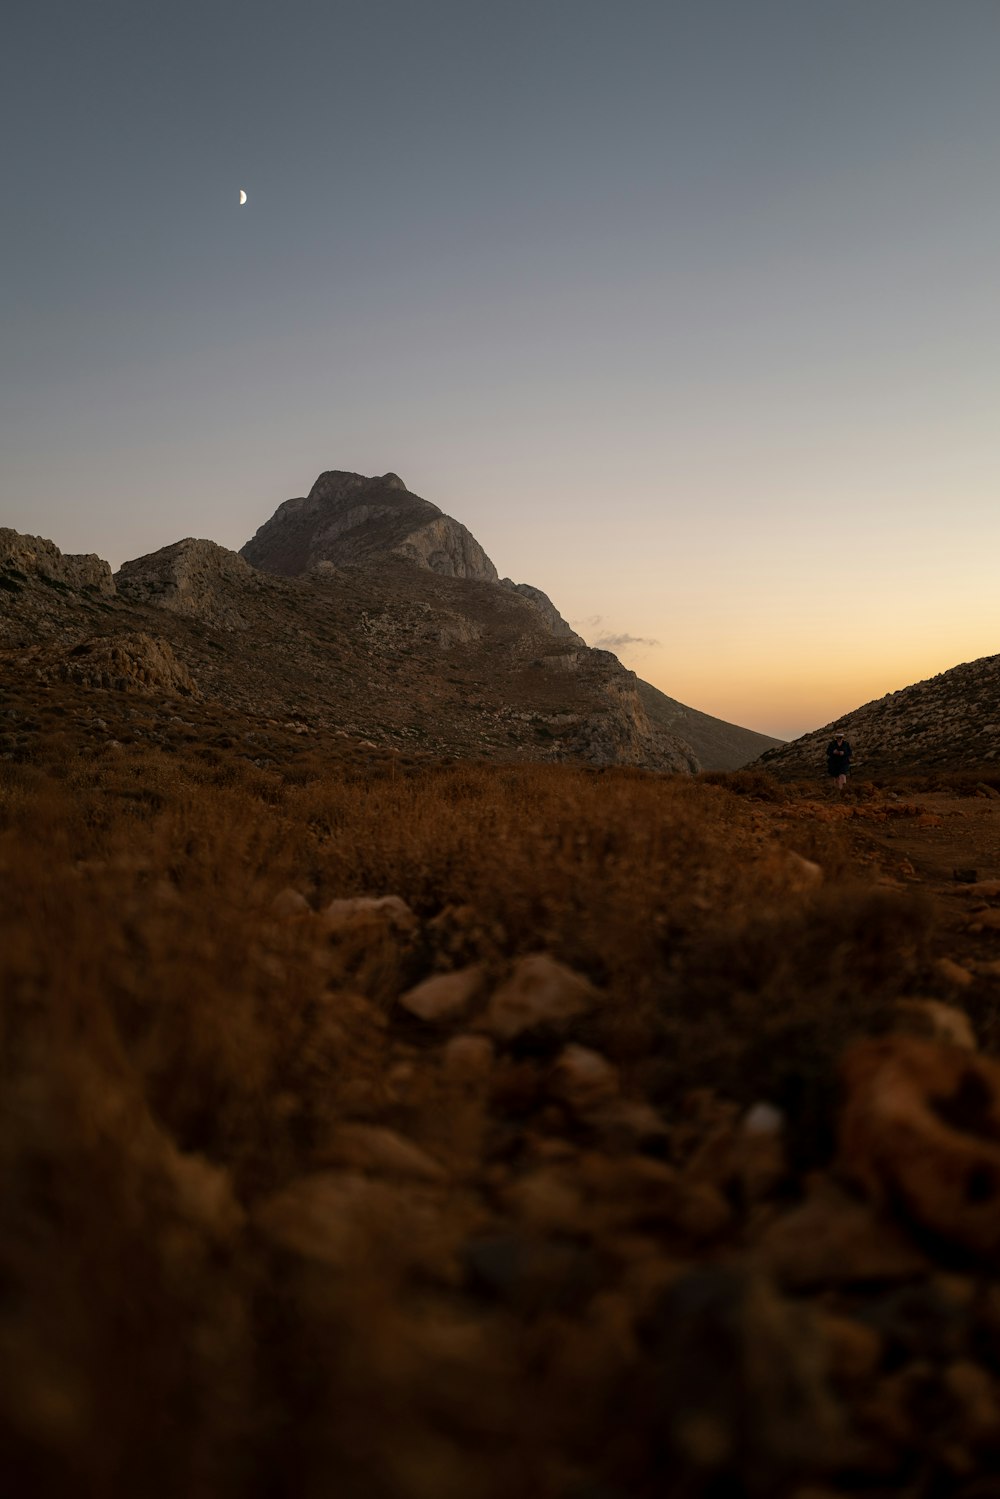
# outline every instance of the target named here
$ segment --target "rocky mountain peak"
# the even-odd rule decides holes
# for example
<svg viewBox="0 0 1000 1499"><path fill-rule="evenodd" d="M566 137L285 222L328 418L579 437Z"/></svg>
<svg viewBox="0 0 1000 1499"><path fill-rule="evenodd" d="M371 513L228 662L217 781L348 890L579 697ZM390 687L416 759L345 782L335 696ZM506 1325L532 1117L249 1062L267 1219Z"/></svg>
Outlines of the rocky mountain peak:
<svg viewBox="0 0 1000 1499"><path fill-rule="evenodd" d="M333 469L320 475L307 496L285 501L239 553L251 564L264 571L292 577L316 569L322 562L338 566L371 564L388 555L398 556L441 575L498 581L498 573L493 563L468 529L431 503L410 492L398 475L390 472L377 478Z"/></svg>

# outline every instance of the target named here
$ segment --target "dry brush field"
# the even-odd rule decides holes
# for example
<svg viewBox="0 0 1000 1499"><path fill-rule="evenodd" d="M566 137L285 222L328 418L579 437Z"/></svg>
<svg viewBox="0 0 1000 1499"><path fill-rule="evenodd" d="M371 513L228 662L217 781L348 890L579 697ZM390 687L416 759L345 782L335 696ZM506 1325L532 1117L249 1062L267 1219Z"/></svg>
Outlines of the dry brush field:
<svg viewBox="0 0 1000 1499"><path fill-rule="evenodd" d="M0 915L3 1199L0 1208L0 1442L11 1494L351 1497L355 1499L643 1499L655 1495L977 1494L1000 1458L1000 1281L1000 1075L989 1054L998 1039L988 881L975 880L979 926L953 916L878 833L907 825L899 797L871 786L848 811L750 773L692 779L637 772L336 758L308 747L269 769L206 742L81 748L54 730L36 752L0 760ZM970 1016L984 1049L968 1050Z"/></svg>

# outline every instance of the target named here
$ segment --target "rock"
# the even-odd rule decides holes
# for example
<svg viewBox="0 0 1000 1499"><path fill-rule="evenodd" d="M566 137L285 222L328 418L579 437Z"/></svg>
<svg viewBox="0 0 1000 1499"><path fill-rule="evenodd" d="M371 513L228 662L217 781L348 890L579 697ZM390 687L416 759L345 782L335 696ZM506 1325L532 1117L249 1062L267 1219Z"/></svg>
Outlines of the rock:
<svg viewBox="0 0 1000 1499"><path fill-rule="evenodd" d="M976 1049L976 1039L968 1015L956 1007L932 999L914 999L898 1000L895 1006L898 1028L907 1031L972 1051Z"/></svg>
<svg viewBox="0 0 1000 1499"><path fill-rule="evenodd" d="M398 1001L401 1007L425 1022L439 1024L457 1020L465 1013L484 985L484 971L481 965L475 965L461 970L434 975L403 994Z"/></svg>
<svg viewBox="0 0 1000 1499"><path fill-rule="evenodd" d="M200 697L196 683L167 641L141 632L131 634L117 634L81 641L64 654L40 668L43 680L58 680L74 682L87 687L154 694L170 693L192 698Z"/></svg>
<svg viewBox="0 0 1000 1499"><path fill-rule="evenodd" d="M122 597L208 622L226 630L250 628L253 618L249 604L254 593L258 593L267 585L240 556L208 540L185 538L146 556L124 563L115 576L117 590Z"/></svg>
<svg viewBox="0 0 1000 1499"><path fill-rule="evenodd" d="M558 1027L588 1012L598 1002L599 994L586 979L544 952L520 958L515 964L510 977L492 995L485 1015L480 1023L481 1028L501 1041L511 1041L525 1032L541 1027Z"/></svg>
<svg viewBox="0 0 1000 1499"><path fill-rule="evenodd" d="M616 1097L587 1113L587 1128L597 1136L605 1150L616 1152L645 1150L653 1154L665 1154L669 1141L669 1130L662 1116L650 1105L640 1100Z"/></svg>
<svg viewBox="0 0 1000 1499"><path fill-rule="evenodd" d="M274 915L281 917L290 917L309 913L311 909L307 900L300 892L289 886L284 888L276 895L271 903L271 910Z"/></svg>
<svg viewBox="0 0 1000 1499"><path fill-rule="evenodd" d="M519 594L530 601L541 613L552 635L569 637L576 645L583 647L585 642L562 617L549 597L541 590L524 583L518 584L505 577L502 581L502 586Z"/></svg>
<svg viewBox="0 0 1000 1499"><path fill-rule="evenodd" d="M326 1171L303 1176L258 1205L253 1214L254 1225L263 1238L275 1247L345 1273L371 1270L374 1255L394 1258L449 1280L451 1243L422 1184L388 1183L353 1173Z"/></svg>
<svg viewBox="0 0 1000 1499"><path fill-rule="evenodd" d="M0 571L7 572L14 570L37 577L43 581L56 582L74 590L87 589L105 595L114 595L115 587L110 565L95 554L64 554L49 540L35 536L21 534L10 528L0 527Z"/></svg>
<svg viewBox="0 0 1000 1499"><path fill-rule="evenodd" d="M927 1261L896 1223L867 1204L847 1195L824 1176L814 1179L806 1201L770 1223L756 1246L762 1264L781 1284L797 1291L806 1288L909 1279L927 1270Z"/></svg>
<svg viewBox="0 0 1000 1499"><path fill-rule="evenodd" d="M937 960L935 966L941 978L953 988L966 988L973 982L973 975L965 968L947 957L943 957Z"/></svg>
<svg viewBox="0 0 1000 1499"><path fill-rule="evenodd" d="M321 912L323 923L333 931L368 924L385 926L399 934L408 936L415 933L419 924L416 917L408 905L398 896L358 897L332 900Z"/></svg>
<svg viewBox="0 0 1000 1499"><path fill-rule="evenodd" d="M449 1040L443 1050L443 1062L446 1074L454 1080L470 1083L488 1080L493 1067L495 1056L494 1044L487 1037L460 1033Z"/></svg>
<svg viewBox="0 0 1000 1499"><path fill-rule="evenodd" d="M430 1182L446 1180L447 1174L442 1166L418 1146L388 1128L372 1125L358 1123L340 1125L319 1154L320 1165L334 1165L379 1175L409 1178Z"/></svg>
<svg viewBox="0 0 1000 1499"><path fill-rule="evenodd" d="M363 564L384 555L403 557L421 567L443 575L498 582L498 571L474 537L462 524L443 513L437 506L408 491L395 474L373 477L337 470L321 473L307 496L286 501L242 549L241 555L257 568L290 576L315 568L324 560L338 567Z"/></svg>
<svg viewBox="0 0 1000 1499"><path fill-rule="evenodd" d="M743 1134L750 1137L759 1136L773 1136L781 1133L785 1127L785 1117L782 1111L768 1102L759 1102L750 1108L744 1116L740 1126Z"/></svg>
<svg viewBox="0 0 1000 1499"><path fill-rule="evenodd" d="M620 1089L617 1070L599 1053L572 1043L561 1051L553 1066L550 1081L550 1089L554 1096L566 1104L577 1114L585 1115L614 1098Z"/></svg>
<svg viewBox="0 0 1000 1499"><path fill-rule="evenodd" d="M824 875L822 867L817 863L807 859L791 850L784 850L784 860L790 888L800 894L817 889L823 883Z"/></svg>
<svg viewBox="0 0 1000 1499"><path fill-rule="evenodd" d="M840 1159L844 1168L875 1203L896 1202L918 1222L950 1242L985 1255L1000 1249L1000 1064L988 1058L914 1037L896 1036L858 1041L843 1055L842 1072L845 1097L840 1119Z"/></svg>

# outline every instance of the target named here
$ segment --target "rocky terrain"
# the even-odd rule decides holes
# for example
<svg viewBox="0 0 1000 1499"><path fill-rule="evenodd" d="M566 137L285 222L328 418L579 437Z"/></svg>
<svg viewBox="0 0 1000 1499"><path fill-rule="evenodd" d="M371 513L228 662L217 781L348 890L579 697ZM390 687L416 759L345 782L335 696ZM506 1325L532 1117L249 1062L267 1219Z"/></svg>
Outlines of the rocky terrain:
<svg viewBox="0 0 1000 1499"><path fill-rule="evenodd" d="M963 704L979 704L981 758L853 780L843 800L818 799L789 769L698 772L694 737L722 758L744 732L676 703L558 628L545 598L492 577L452 524L387 479L388 501L367 556L315 556L304 571L272 572L209 542L187 539L119 570L9 531L0 535L0 1488L15 1495L166 1499L649 1499L994 1499L1000 1455L1000 773L988 753L994 660L910 688L888 746L957 743ZM314 533L294 516L301 557Z"/></svg>
<svg viewBox="0 0 1000 1499"><path fill-rule="evenodd" d="M186 1499L502 1499L515 1490L531 1499L836 1499L989 1499L1000 1457L1000 791L989 779L944 791L867 789L833 805L756 773L681 776L629 769L440 760L264 720L193 693L171 655L122 632L68 673L4 675L0 688L0 992L4 1066L0 1072L0 1474L9 1493Z"/></svg>
<svg viewBox="0 0 1000 1499"><path fill-rule="evenodd" d="M825 776L825 750L835 729L843 731L853 748L852 774L863 778L906 775L937 771L950 772L994 766L1000 758L1000 656L990 656L966 663L871 702L790 744L774 746L762 754L758 763L777 778L813 779Z"/></svg>
<svg viewBox="0 0 1000 1499"><path fill-rule="evenodd" d="M774 741L663 700L608 653L587 648L540 589L499 579L493 564L465 528L404 488L400 478L324 473L306 499L287 501L238 556L210 541L188 538L124 565L114 577L98 558L65 558L51 542L0 531L0 652L6 672L47 680L126 648L136 669L112 674L123 685L166 684L170 659L189 694L237 710L259 727L261 721L296 721L305 734L344 735L395 751L502 759L638 765L683 773L738 765Z"/></svg>

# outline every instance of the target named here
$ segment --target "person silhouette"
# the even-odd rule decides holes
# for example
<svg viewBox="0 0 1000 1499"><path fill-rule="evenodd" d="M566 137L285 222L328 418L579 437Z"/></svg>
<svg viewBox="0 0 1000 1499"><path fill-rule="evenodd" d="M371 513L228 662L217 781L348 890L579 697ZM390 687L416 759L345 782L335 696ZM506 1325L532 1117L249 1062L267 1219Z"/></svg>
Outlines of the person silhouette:
<svg viewBox="0 0 1000 1499"><path fill-rule="evenodd" d="M838 795L842 793L846 786L852 753L851 745L841 730L837 730L827 747L826 753L828 774L836 786Z"/></svg>

